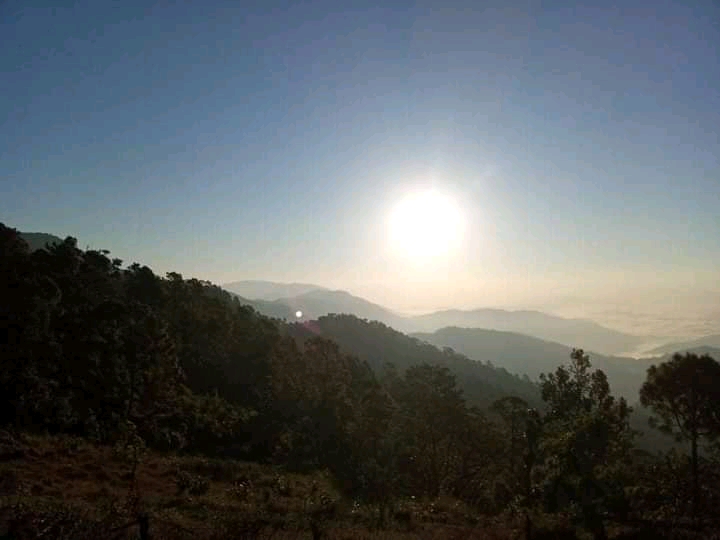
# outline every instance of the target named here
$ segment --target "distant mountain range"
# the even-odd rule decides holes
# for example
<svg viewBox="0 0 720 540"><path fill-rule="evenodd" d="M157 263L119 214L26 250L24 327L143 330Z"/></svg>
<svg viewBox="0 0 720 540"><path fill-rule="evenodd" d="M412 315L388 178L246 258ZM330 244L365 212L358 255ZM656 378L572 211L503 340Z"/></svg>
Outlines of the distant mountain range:
<svg viewBox="0 0 720 540"><path fill-rule="evenodd" d="M262 314L279 319L301 322L315 320L329 314L349 314L361 320L376 321L421 341L440 348L448 347L472 360L490 363L511 373L524 374L534 380L542 373L553 371L559 365L568 361L572 347L583 348L589 355L594 367L601 369L606 373L614 392L625 397L632 403L637 401L639 388L645 379L647 368L668 358L669 353L662 350L641 359L618 355L614 352L637 346L644 339L603 327L591 321L563 318L535 311L509 311L497 309L480 309L471 311L451 310L416 316L405 316L344 291L335 291L309 284L287 284L268 282L240 282L233 285L233 289L251 293L261 290L266 298L294 289L306 289L299 295L272 300L241 297L242 301L249 304ZM705 340L698 340L684 344L668 345L662 348L670 351L690 349L700 351L696 344ZM720 359L720 350L707 350ZM296 318L297 311L302 312L302 317ZM714 337L704 338L711 343Z"/></svg>
<svg viewBox="0 0 720 540"><path fill-rule="evenodd" d="M227 290L241 296L260 312L268 316L290 320L294 319L296 311L301 311L304 319L314 319L330 313L351 314L361 319L376 320L402 332L431 332L447 327L479 328L519 333L541 339L611 355L624 353L635 348L642 343L644 338L609 329L591 321L579 319L568 319L536 311L509 311L500 309L448 310L417 316L405 316L344 291L333 291L319 286L307 284L289 284L253 281L249 282L237 282L222 286ZM302 290L297 295L287 296L288 290ZM254 297L258 292L263 295Z"/></svg>
<svg viewBox="0 0 720 540"><path fill-rule="evenodd" d="M361 319L376 320L402 331L400 327L406 318L384 307L340 290L331 290L317 285L307 284L289 284L266 281L240 281L221 286L226 290L241 297L261 313L267 316L291 321L296 319L296 312L302 312L301 320L312 320L328 314L351 314ZM301 291L294 294L287 294L295 291Z"/></svg>
<svg viewBox="0 0 720 540"><path fill-rule="evenodd" d="M651 356L670 354L677 352L696 351L708 348L720 349L720 334L716 334L707 336L684 342L677 342L664 345L651 350L647 354Z"/></svg>
<svg viewBox="0 0 720 540"><path fill-rule="evenodd" d="M317 289L297 296L279 299L277 302L290 306L293 311L303 311L303 318L309 318L316 319L321 316L331 313L344 314L351 314L361 319L374 320L382 322L398 329L396 325L405 319L401 316L386 308L341 290L323 290Z"/></svg>
<svg viewBox="0 0 720 540"><path fill-rule="evenodd" d="M644 338L632 335L604 327L592 321L581 319L569 319L536 311L511 311L499 309L479 309L470 311L454 310L441 311L412 318L414 331L430 332L445 327L481 328L509 332L521 333L538 338L605 354L621 354L634 349L643 342Z"/></svg>
<svg viewBox="0 0 720 540"><path fill-rule="evenodd" d="M541 373L553 372L560 364L569 362L572 347L517 333L476 328L446 327L431 333L416 333L412 336L438 347L448 347L474 360L485 362L504 368L512 373L524 374L536 381ZM614 393L624 396L631 402L637 401L639 388L644 380L649 362L632 358L607 356L586 350L594 368L602 369L606 373Z"/></svg>
<svg viewBox="0 0 720 540"><path fill-rule="evenodd" d="M222 286L225 290L245 298L256 300L274 301L283 298L299 296L317 290L328 290L325 288L317 285L300 283L279 283L270 281L256 280L247 280L229 283Z"/></svg>

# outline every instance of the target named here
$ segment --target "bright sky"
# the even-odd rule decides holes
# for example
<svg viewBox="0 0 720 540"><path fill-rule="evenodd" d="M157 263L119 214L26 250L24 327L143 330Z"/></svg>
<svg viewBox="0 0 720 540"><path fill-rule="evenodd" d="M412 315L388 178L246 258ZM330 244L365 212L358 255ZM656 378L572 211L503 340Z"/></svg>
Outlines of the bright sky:
<svg viewBox="0 0 720 540"><path fill-rule="evenodd" d="M720 57L720 8L716 2L621 1L569 2L448 0L443 2L331 1L296 3L204 0L187 2L6 0L0 4L0 220L19 229L77 236L81 245L108 249L128 263L137 260L161 272L172 270L222 283L246 278L312 282L350 290L399 309L535 304L569 297L612 298L640 288L652 297L671 289L717 290L720 272ZM392 211L402 197L431 189L452 202L463 229L451 248L430 259L401 257L387 247Z"/></svg>

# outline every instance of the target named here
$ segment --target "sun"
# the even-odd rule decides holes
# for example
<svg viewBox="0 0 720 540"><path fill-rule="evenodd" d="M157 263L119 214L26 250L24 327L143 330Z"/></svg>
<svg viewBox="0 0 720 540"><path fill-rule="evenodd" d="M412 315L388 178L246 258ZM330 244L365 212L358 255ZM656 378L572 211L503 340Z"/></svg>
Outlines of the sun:
<svg viewBox="0 0 720 540"><path fill-rule="evenodd" d="M462 231L462 218L460 209L453 199L435 190L428 190L411 194L400 201L391 213L389 224L389 238L392 251L416 261L424 261L446 256L459 244Z"/></svg>

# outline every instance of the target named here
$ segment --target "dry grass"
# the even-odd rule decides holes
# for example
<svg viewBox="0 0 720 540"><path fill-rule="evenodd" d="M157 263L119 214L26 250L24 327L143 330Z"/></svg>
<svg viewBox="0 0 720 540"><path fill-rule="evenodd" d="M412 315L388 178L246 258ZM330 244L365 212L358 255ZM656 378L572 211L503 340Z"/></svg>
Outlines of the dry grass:
<svg viewBox="0 0 720 540"><path fill-rule="evenodd" d="M371 540L471 540L476 539L499 540L522 538L521 527L512 518L484 516L456 500L444 498L433 501L399 501L384 527L378 527L378 510L342 499L327 475L320 473L305 475L289 474L277 468L250 463L147 453L138 468L135 483L130 474L131 467L110 448L95 446L85 441L66 437L21 437L15 440L0 432L0 537L22 540L41 537L65 540L88 540L100 538L138 538L137 517L148 515L152 537L156 540L224 540L248 538L296 540L313 538ZM544 538L577 538L557 516L537 516L536 523L544 523ZM659 533L617 529L611 536L624 539L660 538ZM665 538L691 538L676 535Z"/></svg>
<svg viewBox="0 0 720 540"><path fill-rule="evenodd" d="M440 500L429 503L404 502L395 509L394 517L382 531L377 526L376 509L356 505L342 499L327 475L320 473L305 475L289 474L277 468L250 463L147 453L137 469L135 486L129 473L130 466L117 457L111 448L97 446L74 438L22 436L11 452L0 459L0 536L13 522L27 532L15 532L17 538L32 538L42 525L56 538L96 538L100 536L114 537L112 530L132 521L141 511L148 514L154 539L202 539L259 538L290 539L313 538L312 532L326 538L349 539L504 539L516 537L513 530L496 523L484 522L461 503L451 500ZM127 530L137 535L137 527Z"/></svg>
<svg viewBox="0 0 720 540"><path fill-rule="evenodd" d="M153 540L224 540L248 538L291 540L318 538L345 540L475 540L506 540L522 538L521 527L512 518L484 516L457 500L444 498L433 501L398 501L384 527L378 527L378 510L342 499L328 476L319 472L307 475L290 474L278 468L234 461L147 453L138 467L134 481L130 474L131 466L109 448L66 437L24 437L10 441L0 433L0 538L14 527L12 538L19 540L42 537L66 540L87 540L101 538L138 538L137 516L148 515ZM559 532L566 527L551 518L545 525L559 533L546 533L545 538L560 538ZM571 533L566 538L577 538Z"/></svg>

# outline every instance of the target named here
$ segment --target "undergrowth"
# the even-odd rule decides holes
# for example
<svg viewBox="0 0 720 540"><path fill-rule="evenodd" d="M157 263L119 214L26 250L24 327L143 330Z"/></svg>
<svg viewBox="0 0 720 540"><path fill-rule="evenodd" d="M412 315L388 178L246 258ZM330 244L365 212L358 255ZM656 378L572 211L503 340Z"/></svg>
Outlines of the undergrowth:
<svg viewBox="0 0 720 540"><path fill-rule="evenodd" d="M98 446L70 437L4 436L0 445L0 537L22 540L49 538L64 540L86 540L104 538L140 538L143 526L148 527L154 540L224 540L248 538L299 539L313 538L393 540L410 539L512 539L524 537L522 520L516 515L490 516L457 500L443 497L433 500L397 500L386 516L380 516L379 508L343 498L327 473L293 474L276 467L235 461L144 452L141 459L128 460L117 448ZM535 538L578 538L566 522L546 516L535 516ZM626 531L624 538L635 537Z"/></svg>

